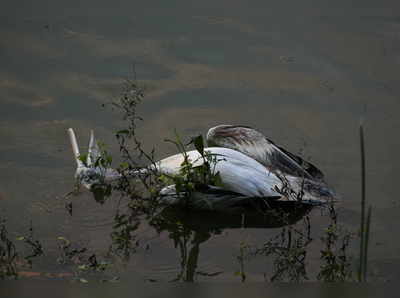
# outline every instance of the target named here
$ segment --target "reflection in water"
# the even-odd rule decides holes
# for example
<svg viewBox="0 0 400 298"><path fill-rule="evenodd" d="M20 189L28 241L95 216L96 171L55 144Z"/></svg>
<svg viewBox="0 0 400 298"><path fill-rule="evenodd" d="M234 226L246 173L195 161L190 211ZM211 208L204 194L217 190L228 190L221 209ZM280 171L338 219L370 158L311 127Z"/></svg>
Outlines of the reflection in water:
<svg viewBox="0 0 400 298"><path fill-rule="evenodd" d="M215 276L223 272L217 272L209 273L197 271L197 262L199 258L200 250L200 245L208 240L215 234L221 234L224 229L247 228L262 228L264 229L282 227L288 224L293 224L304 216L311 208L306 205L300 205L295 203L288 206L282 206L268 209L260 213L260 209L256 210L250 207L240 213L230 214L207 211L198 212L179 209L171 207L164 209L160 215L156 219L151 221L151 224L160 232L164 230L168 231L171 239L173 239L181 254L181 270L176 279L186 281L194 281L195 275L198 274L209 276ZM239 260L243 261L243 255ZM244 274L242 269L242 275Z"/></svg>
<svg viewBox="0 0 400 298"><path fill-rule="evenodd" d="M172 281L184 281L193 282L197 275L212 277L221 274L221 271L213 272L206 272L197 270L200 251L200 246L212 238L213 235L218 235L222 233L224 229L253 228L267 229L283 227L294 224L305 216L310 211L312 206L295 202L276 202L263 210L260 206L248 205L243 205L241 209L235 208L232 212L202 211L188 209L184 207L174 206L169 206L162 209L149 220L150 225L159 233L163 232L167 232L169 237L173 242L180 255L179 271L176 277ZM114 230L112 233L113 242L112 247L117 248L114 252L119 253L124 252L125 261L129 260L130 253L134 245L140 241L134 233L139 226L141 216L137 216L135 209L130 209L130 215L117 215L115 218Z"/></svg>
<svg viewBox="0 0 400 298"><path fill-rule="evenodd" d="M283 228L280 233L263 244L263 247L257 250L255 254L261 254L272 258L273 262L273 270L271 278L270 276L270 281L287 281L298 282L308 280L306 265L306 258L308 245L313 241L310 235L311 231L311 225L308 217L305 217L305 227L288 226Z"/></svg>

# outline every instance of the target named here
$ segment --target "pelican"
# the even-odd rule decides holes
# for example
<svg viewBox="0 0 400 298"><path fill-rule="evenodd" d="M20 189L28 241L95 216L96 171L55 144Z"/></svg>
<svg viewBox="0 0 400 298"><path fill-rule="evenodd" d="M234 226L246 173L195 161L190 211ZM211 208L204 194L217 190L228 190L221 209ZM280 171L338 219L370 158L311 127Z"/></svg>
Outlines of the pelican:
<svg viewBox="0 0 400 298"><path fill-rule="evenodd" d="M322 172L312 164L276 145L255 129L246 126L220 125L210 129L207 134L207 141L208 147L203 150L216 158L211 161L215 173L219 173L222 183L221 187L211 186L204 193L195 193L193 199L199 209L223 209L244 200L254 200L262 198L268 200L296 201L300 198L302 203L311 204L319 204L324 203L334 198L334 192L326 185ZM121 174L116 170L109 168L94 167L93 163L100 155L92 130L91 132L88 153L85 165L80 158L79 148L73 128L69 128L68 132L77 165L75 178L88 189L98 183L110 183L121 178ZM161 174L172 175L179 175L181 166L185 159L183 154L179 153L160 160L145 168L129 173L133 177L152 170ZM176 192L175 185L170 185L161 190L160 197L170 204L176 203L179 197ZM199 166L204 163L201 153L195 150L185 152L193 167Z"/></svg>

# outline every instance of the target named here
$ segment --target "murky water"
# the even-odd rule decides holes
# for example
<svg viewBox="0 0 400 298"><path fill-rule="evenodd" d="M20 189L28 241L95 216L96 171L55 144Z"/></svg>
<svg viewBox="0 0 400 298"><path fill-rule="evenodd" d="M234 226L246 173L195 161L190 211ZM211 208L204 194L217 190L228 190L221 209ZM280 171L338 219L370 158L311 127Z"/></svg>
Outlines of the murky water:
<svg viewBox="0 0 400 298"><path fill-rule="evenodd" d="M73 266L57 264L60 253L58 237L63 237L101 258L109 249L117 199L99 206L87 192L73 199L74 209L71 217L64 207L63 195L73 188L75 167L66 132L68 126L75 129L81 142L87 143L90 128L94 129L98 137L108 145L113 155L119 155L113 133L123 125L118 114L102 107L102 103L118 96L124 79L132 76L133 64L139 81L146 86L146 97L139 114L145 119L138 131L147 149L156 146L159 158L174 153L176 149L162 140L173 135L174 128L187 137L205 132L213 125L230 123L253 126L294 153L301 153L320 167L330 183L343 198L339 210L339 220L347 229L358 230L360 187L360 161L358 131L360 117L365 121L367 165L367 200L373 207L370 246L370 278L374 280L393 280L399 277L400 242L396 236L400 227L397 185L400 141L397 130L399 126L400 21L394 1L327 1L295 3L291 1L260 1L249 3L242 1L148 1L144 3L96 1L83 3L71 1L62 6L51 1L18 4L15 0L0 11L0 203L2 217L6 217L9 233L14 237L27 233L32 221L35 236L43 245L46 255L34 261L31 271L57 274L74 272ZM153 225L143 221L136 232L137 247L127 263L114 265L110 274L140 280L172 280L184 272L196 280L240 281L240 256L243 243L259 246L281 230L258 225L241 228L241 217L209 227L198 224L212 221L212 214L194 219L195 224L186 224L181 234L177 233L182 228L172 224ZM271 259L261 256L245 258L244 265L247 280L262 280L270 278ZM327 223L318 209L309 213L316 239ZM318 270L319 248L315 245L308 254L309 274L313 280ZM182 261L183 257L192 255L189 264Z"/></svg>

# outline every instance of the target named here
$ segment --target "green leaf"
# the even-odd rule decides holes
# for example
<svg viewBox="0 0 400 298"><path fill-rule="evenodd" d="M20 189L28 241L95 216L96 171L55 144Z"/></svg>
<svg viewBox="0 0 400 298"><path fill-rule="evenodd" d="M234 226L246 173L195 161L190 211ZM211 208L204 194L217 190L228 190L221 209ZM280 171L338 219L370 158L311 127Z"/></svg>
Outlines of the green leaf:
<svg viewBox="0 0 400 298"><path fill-rule="evenodd" d="M197 151L203 156L204 154L204 143L202 135L200 135L192 139L192 141Z"/></svg>
<svg viewBox="0 0 400 298"><path fill-rule="evenodd" d="M222 187L223 185L221 177L219 172L218 172L214 175L213 180L214 186L217 186Z"/></svg>
<svg viewBox="0 0 400 298"><path fill-rule="evenodd" d="M123 170L130 168L129 167L129 163L127 162L123 162L120 164L120 168Z"/></svg>
<svg viewBox="0 0 400 298"><path fill-rule="evenodd" d="M60 240L63 241L68 244L71 242L66 238L61 236L60 236L56 238L58 239L56 240Z"/></svg>
<svg viewBox="0 0 400 298"><path fill-rule="evenodd" d="M88 154L81 154L78 156L78 160L80 160L86 167L87 165L87 158Z"/></svg>
<svg viewBox="0 0 400 298"><path fill-rule="evenodd" d="M88 266L84 264L83 265L79 265L78 268L79 270L84 271L88 269Z"/></svg>
<svg viewBox="0 0 400 298"><path fill-rule="evenodd" d="M123 134L127 134L125 135L129 134L129 130L125 129L126 130L120 130L116 132L116 134L120 135Z"/></svg>

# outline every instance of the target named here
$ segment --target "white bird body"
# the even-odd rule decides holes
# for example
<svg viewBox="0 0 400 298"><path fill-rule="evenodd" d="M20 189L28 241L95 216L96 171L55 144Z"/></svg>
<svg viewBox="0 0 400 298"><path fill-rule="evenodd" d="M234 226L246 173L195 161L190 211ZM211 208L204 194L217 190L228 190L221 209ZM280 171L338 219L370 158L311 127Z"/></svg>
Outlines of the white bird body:
<svg viewBox="0 0 400 298"><path fill-rule="evenodd" d="M224 189L238 193L246 196L255 197L262 197L281 196L274 190L275 186L280 186L281 182L279 178L254 159L240 152L228 148L216 147L205 148L205 152L218 157L210 167L214 169L215 173L219 173L222 183ZM178 175L183 161L184 161L184 154L177 154L161 160L156 163L157 169L160 173L171 175ZM190 162L194 167L202 165L203 159L200 153L195 150L186 152Z"/></svg>
<svg viewBox="0 0 400 298"><path fill-rule="evenodd" d="M323 175L316 167L271 142L258 132L250 128L222 125L209 130L207 137L208 142L220 146L204 148L204 152L216 158L209 160L211 169L220 176L222 187L210 187L211 192L195 195L195 205L203 208L216 206L222 210L227 206L234 205L236 201L252 198L270 198L275 200L294 201L300 197L303 203L323 203L332 198L332 192L323 181ZM89 190L95 183L110 183L121 178L121 174L110 168L93 167L93 163L100 155L92 131L89 146L89 152L87 158L86 165L80 160L79 150L75 135L71 127L68 131L77 164L76 178ZM181 168L186 156L193 167L201 166L204 162L202 155L196 149L167 157L145 168L127 174L131 176L137 176L150 170L172 176L181 174ZM167 203L177 203L179 198L174 185L170 185L161 190L160 194Z"/></svg>

